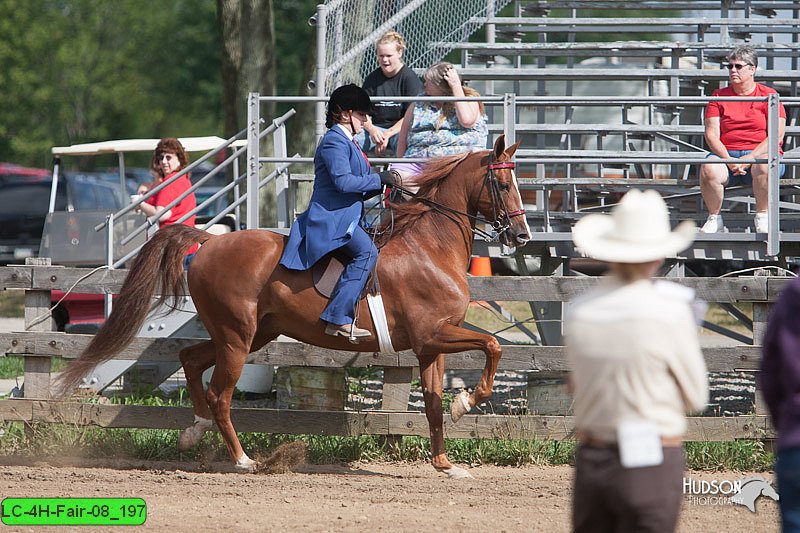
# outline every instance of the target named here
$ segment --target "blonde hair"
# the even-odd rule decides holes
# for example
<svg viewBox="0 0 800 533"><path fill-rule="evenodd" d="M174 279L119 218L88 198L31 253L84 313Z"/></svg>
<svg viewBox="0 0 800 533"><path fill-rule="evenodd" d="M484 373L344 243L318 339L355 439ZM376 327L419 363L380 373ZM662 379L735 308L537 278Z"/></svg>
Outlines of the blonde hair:
<svg viewBox="0 0 800 533"><path fill-rule="evenodd" d="M423 75L423 81L432 83L438 87L447 96L453 96L452 89L444 78L444 74L451 68L455 68L454 65L448 62L443 61L436 63L429 67ZM437 129L447 120L448 116L455 113L455 102L447 102L442 105L439 118L436 125ZM481 96L479 92L467 86L463 86L464 96L471 97ZM478 102L480 114L484 114L484 106L482 102Z"/></svg>
<svg viewBox="0 0 800 533"><path fill-rule="evenodd" d="M406 44L402 36L398 32L394 31L389 31L382 36L376 43L376 47L383 44L395 44L397 50L401 58L403 53L406 49Z"/></svg>

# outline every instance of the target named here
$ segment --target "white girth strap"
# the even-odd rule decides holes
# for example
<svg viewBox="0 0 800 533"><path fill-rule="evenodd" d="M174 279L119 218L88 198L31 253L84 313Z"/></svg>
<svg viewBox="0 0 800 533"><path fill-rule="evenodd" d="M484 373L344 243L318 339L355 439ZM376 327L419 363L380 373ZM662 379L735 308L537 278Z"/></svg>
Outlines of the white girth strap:
<svg viewBox="0 0 800 533"><path fill-rule="evenodd" d="M381 294L373 295L368 293L367 298L368 304L375 328L381 353L393 354L397 353L393 347L388 329L388 325Z"/></svg>

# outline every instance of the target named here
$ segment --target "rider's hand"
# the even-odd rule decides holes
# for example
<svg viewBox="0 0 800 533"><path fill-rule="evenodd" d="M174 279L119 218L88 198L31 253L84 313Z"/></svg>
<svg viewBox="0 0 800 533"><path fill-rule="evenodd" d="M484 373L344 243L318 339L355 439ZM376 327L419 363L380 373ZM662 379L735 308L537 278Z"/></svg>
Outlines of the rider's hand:
<svg viewBox="0 0 800 533"><path fill-rule="evenodd" d="M400 176L398 172L393 170L389 170L387 171L383 171L378 174L382 183L386 185L394 187L395 186L401 185L401 180Z"/></svg>

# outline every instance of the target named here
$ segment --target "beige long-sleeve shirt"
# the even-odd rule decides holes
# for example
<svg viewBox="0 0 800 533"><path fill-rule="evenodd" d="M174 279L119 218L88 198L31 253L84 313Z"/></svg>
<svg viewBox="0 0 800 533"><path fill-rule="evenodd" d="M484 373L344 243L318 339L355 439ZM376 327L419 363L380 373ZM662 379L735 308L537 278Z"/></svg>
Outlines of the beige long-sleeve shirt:
<svg viewBox="0 0 800 533"><path fill-rule="evenodd" d="M574 388L576 430L611 443L617 440L617 427L621 422L646 420L655 423L661 437L682 436L686 430L685 412L703 410L708 400L708 382L706 366L699 346L698 329L690 304L694 291L669 282L644 280L629 284L621 284L612 278L606 281L596 290L574 302L565 320L567 354L572 366L572 380Z"/></svg>

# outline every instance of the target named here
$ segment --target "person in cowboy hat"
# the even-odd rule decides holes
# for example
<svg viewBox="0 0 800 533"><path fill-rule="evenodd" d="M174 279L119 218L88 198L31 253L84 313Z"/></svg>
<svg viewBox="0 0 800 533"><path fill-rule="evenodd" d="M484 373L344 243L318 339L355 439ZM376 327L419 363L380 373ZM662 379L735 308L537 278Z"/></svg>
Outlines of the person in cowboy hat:
<svg viewBox="0 0 800 533"><path fill-rule="evenodd" d="M571 364L570 388L574 394L575 425L579 444L576 456L572 518L575 532L630 531L674 531L680 509L685 461L681 444L686 428L685 412L703 410L708 398L707 372L698 342L698 323L705 306L694 300L694 291L676 284L652 279L665 258L676 254L691 245L696 231L693 221L682 222L671 232L666 203L656 191L630 190L609 215L593 214L582 218L573 228L573 242L584 255L609 263L610 276L596 289L572 303L564 322L567 356Z"/></svg>
<svg viewBox="0 0 800 533"><path fill-rule="evenodd" d="M372 108L370 98L363 89L354 84L338 87L331 95L327 106L326 125L329 129L322 138L314 155L315 180L308 209L298 216L292 227L280 264L292 270L305 270L310 268L320 259L336 249L349 259L320 318L326 323L325 334L346 337L356 344L359 338L371 336L370 331L355 326L355 306L376 261L378 252L370 237L360 224L364 209L364 200L381 192L382 184L396 185L395 174L390 171L373 173L366 157L353 140L353 136L361 132Z"/></svg>

